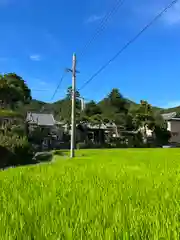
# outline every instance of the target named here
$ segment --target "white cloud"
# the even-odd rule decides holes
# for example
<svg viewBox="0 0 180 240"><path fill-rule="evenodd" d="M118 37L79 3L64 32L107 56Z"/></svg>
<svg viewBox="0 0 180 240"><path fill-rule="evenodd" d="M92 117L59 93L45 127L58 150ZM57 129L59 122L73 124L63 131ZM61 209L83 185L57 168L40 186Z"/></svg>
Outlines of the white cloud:
<svg viewBox="0 0 180 240"><path fill-rule="evenodd" d="M93 15L89 17L86 21L88 23L92 23L100 20L104 17L104 13L103 15Z"/></svg>
<svg viewBox="0 0 180 240"><path fill-rule="evenodd" d="M41 56L37 54L33 54L35 55L30 55L30 59L33 61L40 61L41 60Z"/></svg>

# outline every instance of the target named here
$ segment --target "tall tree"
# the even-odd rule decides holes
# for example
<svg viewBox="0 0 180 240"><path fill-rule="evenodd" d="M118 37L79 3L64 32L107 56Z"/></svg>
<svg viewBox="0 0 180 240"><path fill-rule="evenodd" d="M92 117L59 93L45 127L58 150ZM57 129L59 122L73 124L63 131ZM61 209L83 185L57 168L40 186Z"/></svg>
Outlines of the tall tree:
<svg viewBox="0 0 180 240"><path fill-rule="evenodd" d="M87 102L86 107L84 111L84 114L89 117L93 116L94 115L101 114L102 112L99 106L93 101L92 101L88 103Z"/></svg>
<svg viewBox="0 0 180 240"><path fill-rule="evenodd" d="M31 99L31 92L24 80L20 77L14 73L8 73L10 74L5 74L0 76L0 95L1 105L5 106L3 107L8 107L13 108L16 106L18 102L20 102L24 104L29 103L29 102Z"/></svg>
<svg viewBox="0 0 180 240"><path fill-rule="evenodd" d="M148 128L152 128L154 126L155 122L153 111L151 106L147 101L141 100L139 107L137 110L135 119L137 120L142 127L146 127L147 126Z"/></svg>
<svg viewBox="0 0 180 240"><path fill-rule="evenodd" d="M69 86L67 90L66 97L66 98L70 100L72 95L72 86ZM80 96L80 94L78 90L76 90L76 98L79 98Z"/></svg>
<svg viewBox="0 0 180 240"><path fill-rule="evenodd" d="M14 73L8 73L10 74L5 74L4 77L7 81L9 85L14 86L16 88L17 88L21 95L21 102L25 103L25 104L30 102L32 99L31 95L31 91L28 87L25 81L25 80L21 79L23 78Z"/></svg>
<svg viewBox="0 0 180 240"><path fill-rule="evenodd" d="M112 90L108 96L102 101L99 104L100 108L101 106L102 113L104 117L105 118L109 120L109 122L113 122L117 125L125 125L125 122L126 116L128 112L128 103L126 100L119 91L118 89L112 89Z"/></svg>
<svg viewBox="0 0 180 240"><path fill-rule="evenodd" d="M54 104L56 111L56 115L58 115L57 112L57 111L59 112L59 116L55 116L59 119L64 120L69 124L70 124L71 120L71 108L72 104L71 100L72 90L72 86L68 87L66 94L66 97L60 101L58 103ZM81 111L81 102L78 98L80 97L80 94L77 90L76 93L76 98L77 96L76 103L76 117L78 122Z"/></svg>
<svg viewBox="0 0 180 240"><path fill-rule="evenodd" d="M128 110L128 105L126 100L119 91L118 89L114 88L108 96L108 100L110 103L114 108L117 114L118 113L123 113L127 114Z"/></svg>
<svg viewBox="0 0 180 240"><path fill-rule="evenodd" d="M143 131L144 140L147 139L147 129L151 129L154 134L155 140L156 145L160 145L167 144L170 138L170 134L168 130L167 132L167 127L160 113L153 111L153 109L150 104L146 101L143 101L143 99L140 103L139 108L138 108L135 116L133 119L133 123L136 129L140 129L140 127Z"/></svg>

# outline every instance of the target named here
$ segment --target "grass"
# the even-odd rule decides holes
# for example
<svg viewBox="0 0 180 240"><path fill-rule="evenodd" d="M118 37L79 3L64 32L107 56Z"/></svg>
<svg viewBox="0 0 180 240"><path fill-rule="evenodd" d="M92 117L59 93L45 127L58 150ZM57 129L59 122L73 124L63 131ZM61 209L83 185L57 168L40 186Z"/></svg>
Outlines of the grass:
<svg viewBox="0 0 180 240"><path fill-rule="evenodd" d="M144 149L142 150L98 150L78 151L78 157L73 160L66 159L65 157L55 156L55 163L44 164L42 165L12 169L0 172L0 239L7 240L34 240L83 239L94 239L101 240L122 239L126 240L131 239L179 239L180 235L180 149L170 149L148 150Z"/></svg>

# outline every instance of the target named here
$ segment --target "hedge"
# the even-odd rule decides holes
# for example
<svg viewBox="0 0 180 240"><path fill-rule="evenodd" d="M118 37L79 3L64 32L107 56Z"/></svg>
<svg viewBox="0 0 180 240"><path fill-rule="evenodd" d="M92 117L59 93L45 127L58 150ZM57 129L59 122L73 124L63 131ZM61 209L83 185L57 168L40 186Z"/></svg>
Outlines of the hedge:
<svg viewBox="0 0 180 240"><path fill-rule="evenodd" d="M31 146L28 142L27 138L16 135L12 135L12 136L0 134L0 156L4 156L0 158L0 167L4 166L5 164L6 166L13 165L17 165L26 164L30 163L30 162L32 158L32 154L33 154Z"/></svg>

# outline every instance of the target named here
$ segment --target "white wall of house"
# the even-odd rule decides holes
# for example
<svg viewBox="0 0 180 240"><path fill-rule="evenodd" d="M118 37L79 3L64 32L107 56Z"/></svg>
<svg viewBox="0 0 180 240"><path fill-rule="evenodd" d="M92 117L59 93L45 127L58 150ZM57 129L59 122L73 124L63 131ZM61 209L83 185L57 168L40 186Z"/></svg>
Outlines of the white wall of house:
<svg viewBox="0 0 180 240"><path fill-rule="evenodd" d="M169 120L167 123L167 130L171 132L171 122Z"/></svg>
<svg viewBox="0 0 180 240"><path fill-rule="evenodd" d="M167 131L168 129L171 133L171 137L172 136L170 140L172 142L180 143L180 120L171 120L167 122Z"/></svg>

